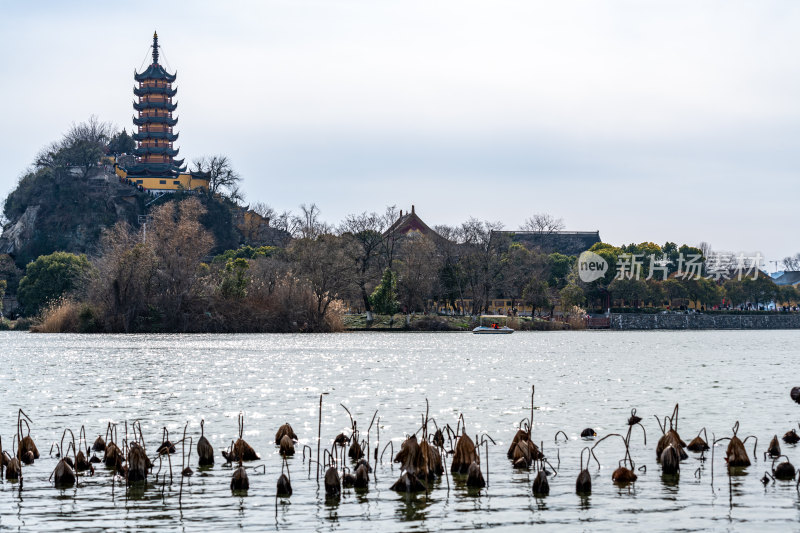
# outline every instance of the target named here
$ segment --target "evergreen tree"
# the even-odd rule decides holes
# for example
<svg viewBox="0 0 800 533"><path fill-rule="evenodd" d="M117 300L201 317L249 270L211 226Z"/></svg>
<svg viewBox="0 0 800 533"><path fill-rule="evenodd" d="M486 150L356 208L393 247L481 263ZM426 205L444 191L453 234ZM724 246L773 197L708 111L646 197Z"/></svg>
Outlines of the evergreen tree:
<svg viewBox="0 0 800 533"><path fill-rule="evenodd" d="M393 315L398 311L399 307L397 289L397 278L395 274L391 269L387 268L384 272L380 283L376 288L370 297L373 308L379 314Z"/></svg>

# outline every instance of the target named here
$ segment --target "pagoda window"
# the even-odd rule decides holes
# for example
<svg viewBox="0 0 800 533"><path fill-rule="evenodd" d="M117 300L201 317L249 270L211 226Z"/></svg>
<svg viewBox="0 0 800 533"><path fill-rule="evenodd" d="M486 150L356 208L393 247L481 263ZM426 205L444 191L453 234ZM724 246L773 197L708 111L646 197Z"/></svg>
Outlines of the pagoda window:
<svg viewBox="0 0 800 533"><path fill-rule="evenodd" d="M166 180L160 180L160 184L164 185L166 184Z"/></svg>

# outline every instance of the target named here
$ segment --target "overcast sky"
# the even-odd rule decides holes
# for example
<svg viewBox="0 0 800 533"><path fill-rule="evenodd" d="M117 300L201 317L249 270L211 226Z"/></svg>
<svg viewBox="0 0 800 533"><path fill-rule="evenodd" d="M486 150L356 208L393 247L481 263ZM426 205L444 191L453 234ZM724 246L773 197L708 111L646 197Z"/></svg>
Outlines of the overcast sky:
<svg viewBox="0 0 800 533"><path fill-rule="evenodd" d="M616 244L645 241L710 242L714 249L740 252L761 251L769 261L800 251L800 145L800 5L796 2L674 1L379 1L292 0L251 2L0 2L0 33L4 49L0 63L0 101L3 128L0 133L0 196L5 197L41 146L57 138L73 123L93 115L131 130L133 71L145 67L154 28L159 32L163 63L178 73L179 149L187 161L209 154L227 154L244 178L243 188L248 202L264 201L280 211L315 201L328 221L336 222L349 213L415 206L428 224L457 224L469 217L500 221L513 230L533 213L546 212L564 219L569 230L599 230L603 240Z"/></svg>

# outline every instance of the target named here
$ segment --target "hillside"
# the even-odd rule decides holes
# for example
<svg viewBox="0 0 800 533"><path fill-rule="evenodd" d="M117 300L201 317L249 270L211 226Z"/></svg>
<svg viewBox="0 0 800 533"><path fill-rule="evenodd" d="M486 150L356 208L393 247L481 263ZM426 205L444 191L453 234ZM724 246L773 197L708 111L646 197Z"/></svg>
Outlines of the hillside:
<svg viewBox="0 0 800 533"><path fill-rule="evenodd" d="M43 168L25 175L5 200L4 213L8 221L0 238L0 254L9 254L17 265L22 267L40 255L61 251L93 255L102 232L120 220L139 228L139 215L145 215L154 207L168 201L180 201L183 194L166 195L158 199L129 185L120 182L109 165L92 167L86 178L70 169ZM226 199L201 197L208 212L201 221L215 237L215 252L237 247L243 244L262 245L283 245L287 237L284 233L268 226L268 222Z"/></svg>

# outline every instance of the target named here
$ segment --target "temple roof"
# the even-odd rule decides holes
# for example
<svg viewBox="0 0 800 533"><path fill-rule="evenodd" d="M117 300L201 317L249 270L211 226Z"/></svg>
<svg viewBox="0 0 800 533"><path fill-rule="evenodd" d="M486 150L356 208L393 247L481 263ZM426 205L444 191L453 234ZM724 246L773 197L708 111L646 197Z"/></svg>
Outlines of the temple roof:
<svg viewBox="0 0 800 533"><path fill-rule="evenodd" d="M774 280L775 284L780 286L787 285L796 285L800 284L800 271L785 271L782 275L775 279Z"/></svg>
<svg viewBox="0 0 800 533"><path fill-rule="evenodd" d="M137 163L128 167L123 167L129 178L138 177L154 177L173 176L186 171L185 166L180 166L176 164L164 163Z"/></svg>
<svg viewBox="0 0 800 533"><path fill-rule="evenodd" d="M170 83L175 81L177 73L173 74L169 74L158 62L159 54L158 36L154 31L152 50L152 57L153 61L151 65L141 74L134 71L134 76L135 80L141 82L147 80L165 80Z"/></svg>
<svg viewBox="0 0 800 533"><path fill-rule="evenodd" d="M152 94L163 94L167 96L171 97L175 96L177 92L177 88L159 87L134 87L133 90L134 95L139 96L147 95Z"/></svg>
<svg viewBox="0 0 800 533"><path fill-rule="evenodd" d="M133 154L140 156L154 154L165 154L171 157L173 157L177 155L179 151L178 149L174 149L168 146L141 146L141 145L133 150Z"/></svg>
<svg viewBox="0 0 800 533"><path fill-rule="evenodd" d="M178 73L170 74L159 64L151 64L144 72L140 73L134 72L134 79L139 82L150 80L164 80L170 83L175 82Z"/></svg>
<svg viewBox="0 0 800 533"><path fill-rule="evenodd" d="M179 133L171 133L164 131L153 131L149 132L145 131L146 132L141 132L132 134L131 138L136 141L140 141L148 139L164 139L170 142L173 142L177 140L179 136Z"/></svg>
<svg viewBox="0 0 800 533"><path fill-rule="evenodd" d="M133 106L135 110L140 111L147 109L164 109L171 112L177 108L177 103L172 103L164 101L163 102L153 101L145 101L141 102L133 102Z"/></svg>
<svg viewBox="0 0 800 533"><path fill-rule="evenodd" d="M384 232L384 236L391 235L401 236L406 235L412 232L417 232L434 239L444 239L426 224L415 212L415 206L412 205L412 209L404 215L401 211L398 219Z"/></svg>
<svg viewBox="0 0 800 533"><path fill-rule="evenodd" d="M165 124L171 126L175 126L179 120L176 118L172 118L164 116L142 116L140 117L133 117L133 123L138 126L150 123Z"/></svg>

